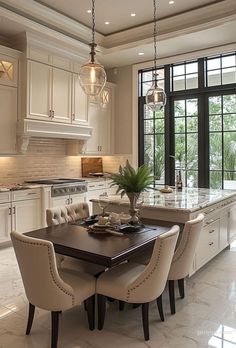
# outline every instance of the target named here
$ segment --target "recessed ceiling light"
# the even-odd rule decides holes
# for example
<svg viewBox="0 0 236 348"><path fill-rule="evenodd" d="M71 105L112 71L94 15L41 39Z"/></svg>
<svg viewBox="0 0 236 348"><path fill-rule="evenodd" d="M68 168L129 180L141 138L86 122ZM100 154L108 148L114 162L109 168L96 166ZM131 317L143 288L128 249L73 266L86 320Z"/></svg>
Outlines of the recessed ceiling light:
<svg viewBox="0 0 236 348"><path fill-rule="evenodd" d="M111 23L109 21L105 21L105 24L108 25Z"/></svg>
<svg viewBox="0 0 236 348"><path fill-rule="evenodd" d="M175 1L174 0L170 0L169 3L171 5L175 3Z"/></svg>
<svg viewBox="0 0 236 348"><path fill-rule="evenodd" d="M91 13L92 12L90 8L89 10L88 8L87 13Z"/></svg>
<svg viewBox="0 0 236 348"><path fill-rule="evenodd" d="M139 52L138 55L140 55L140 56L144 55L144 52Z"/></svg>
<svg viewBox="0 0 236 348"><path fill-rule="evenodd" d="M131 13L131 17L135 17L137 15L135 13Z"/></svg>

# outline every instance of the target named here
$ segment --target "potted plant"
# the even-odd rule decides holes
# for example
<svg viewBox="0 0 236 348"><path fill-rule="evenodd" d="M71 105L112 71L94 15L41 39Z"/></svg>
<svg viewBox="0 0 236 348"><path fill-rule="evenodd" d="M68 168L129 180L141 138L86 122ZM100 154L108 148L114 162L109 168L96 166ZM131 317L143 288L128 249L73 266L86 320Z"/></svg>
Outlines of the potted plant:
<svg viewBox="0 0 236 348"><path fill-rule="evenodd" d="M111 176L112 181L111 186L118 186L116 194L120 193L122 198L125 194L128 196L130 203L130 214L132 218L132 223L138 222L137 211L136 207L137 201L141 193L150 189L152 184L153 184L154 178L151 174L149 167L145 164L141 166L136 169L132 167L127 159L126 165L123 167L119 166L119 172Z"/></svg>

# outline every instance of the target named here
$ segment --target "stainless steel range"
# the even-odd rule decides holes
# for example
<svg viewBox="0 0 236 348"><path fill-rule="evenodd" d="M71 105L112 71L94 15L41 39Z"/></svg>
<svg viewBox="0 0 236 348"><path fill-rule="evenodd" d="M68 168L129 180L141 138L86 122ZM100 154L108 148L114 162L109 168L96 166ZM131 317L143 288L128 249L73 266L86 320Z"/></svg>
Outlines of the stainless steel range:
<svg viewBox="0 0 236 348"><path fill-rule="evenodd" d="M33 184L50 185L51 187L51 192L52 206L56 206L60 205L76 203L81 202L85 202L87 197L87 184L85 180L77 179L59 178L54 179L43 179L27 181L27 183Z"/></svg>

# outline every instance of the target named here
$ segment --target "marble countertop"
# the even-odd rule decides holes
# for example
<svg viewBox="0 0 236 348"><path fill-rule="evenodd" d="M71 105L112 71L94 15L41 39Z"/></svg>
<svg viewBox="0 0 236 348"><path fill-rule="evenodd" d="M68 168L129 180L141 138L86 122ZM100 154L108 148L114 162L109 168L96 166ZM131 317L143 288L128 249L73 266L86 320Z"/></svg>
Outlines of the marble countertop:
<svg viewBox="0 0 236 348"><path fill-rule="evenodd" d="M172 193L162 193L158 190L149 191L142 194L140 200L143 201L142 207L146 207L162 209L166 209L183 210L192 212L197 210L208 206L234 196L236 197L236 190L222 190L199 188L183 188L182 192L178 192L174 190ZM120 195L113 195L108 197L109 202L115 204L129 204L128 196L124 196L121 200ZM90 201L98 202L98 199L93 199Z"/></svg>

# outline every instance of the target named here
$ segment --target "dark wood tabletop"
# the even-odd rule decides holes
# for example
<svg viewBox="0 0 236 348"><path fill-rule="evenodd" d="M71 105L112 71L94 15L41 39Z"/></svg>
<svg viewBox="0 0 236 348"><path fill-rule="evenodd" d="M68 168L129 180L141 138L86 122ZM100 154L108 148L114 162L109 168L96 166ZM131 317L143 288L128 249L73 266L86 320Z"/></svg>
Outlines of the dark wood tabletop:
<svg viewBox="0 0 236 348"><path fill-rule="evenodd" d="M163 233L169 230L169 227L157 226L153 229L143 232L136 232L124 234L123 236L114 236L110 234L99 234L89 233L85 227L65 223L60 225L38 229L24 234L32 237L47 240L52 242L54 246L55 252L61 254L88 261L108 267L111 267L129 258L147 248L150 248L153 244L156 238Z"/></svg>

